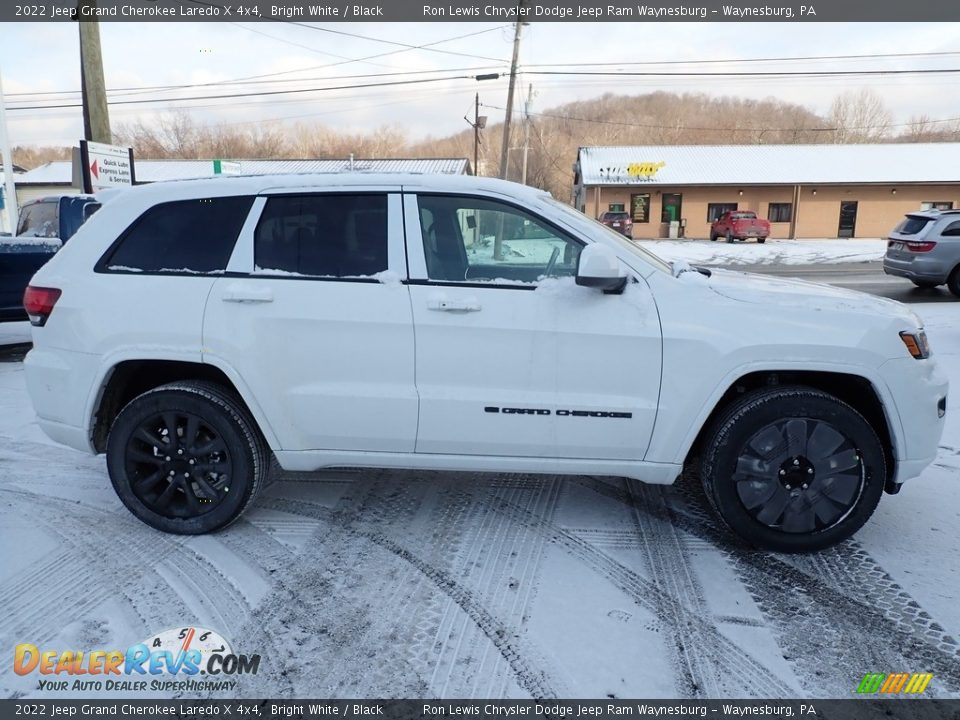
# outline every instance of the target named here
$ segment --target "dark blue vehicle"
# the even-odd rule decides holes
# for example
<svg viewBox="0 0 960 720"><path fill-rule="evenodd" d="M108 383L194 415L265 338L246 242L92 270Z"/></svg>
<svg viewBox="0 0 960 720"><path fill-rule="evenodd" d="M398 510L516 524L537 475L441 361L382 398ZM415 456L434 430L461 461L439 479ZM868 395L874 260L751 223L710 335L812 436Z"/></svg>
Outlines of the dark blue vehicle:
<svg viewBox="0 0 960 720"><path fill-rule="evenodd" d="M32 277L100 206L99 200L89 195L70 195L45 197L25 203L21 210L16 237L0 237L0 321L27 320L22 304L24 290Z"/></svg>

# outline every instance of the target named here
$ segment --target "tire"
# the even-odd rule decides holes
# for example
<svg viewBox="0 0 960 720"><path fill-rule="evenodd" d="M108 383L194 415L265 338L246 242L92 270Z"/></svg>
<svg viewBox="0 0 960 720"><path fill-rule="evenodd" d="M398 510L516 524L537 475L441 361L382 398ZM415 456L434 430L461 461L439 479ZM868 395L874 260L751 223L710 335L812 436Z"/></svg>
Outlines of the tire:
<svg viewBox="0 0 960 720"><path fill-rule="evenodd" d="M960 265L951 272L946 284L949 291L956 297L960 297Z"/></svg>
<svg viewBox="0 0 960 720"><path fill-rule="evenodd" d="M254 500L266 481L270 465L270 451L256 424L240 401L219 384L189 381L167 384L141 394L126 405L112 424L107 441L107 468L114 488L124 505L143 522L163 532L191 535L208 533L225 527L238 518Z"/></svg>
<svg viewBox="0 0 960 720"><path fill-rule="evenodd" d="M923 281L914 280L910 281L918 288L923 289L933 289L938 287L939 283L932 281Z"/></svg>
<svg viewBox="0 0 960 720"><path fill-rule="evenodd" d="M701 478L708 499L724 522L735 534L756 547L781 552L810 552L827 548L851 537L871 517L882 495L887 473L884 450L873 428L855 409L830 394L806 387L783 387L750 392L722 414L708 432L702 455ZM850 465L840 470L830 466L837 463Z"/></svg>
<svg viewBox="0 0 960 720"><path fill-rule="evenodd" d="M767 238L765 237L758 237L757 239L757 243L760 244L764 244Z"/></svg>
<svg viewBox="0 0 960 720"><path fill-rule="evenodd" d="M732 234L728 231L726 235L726 242L732 244L734 241Z"/></svg>
<svg viewBox="0 0 960 720"><path fill-rule="evenodd" d="M711 232L709 237L710 241L714 242L716 241L718 236L715 234Z"/></svg>

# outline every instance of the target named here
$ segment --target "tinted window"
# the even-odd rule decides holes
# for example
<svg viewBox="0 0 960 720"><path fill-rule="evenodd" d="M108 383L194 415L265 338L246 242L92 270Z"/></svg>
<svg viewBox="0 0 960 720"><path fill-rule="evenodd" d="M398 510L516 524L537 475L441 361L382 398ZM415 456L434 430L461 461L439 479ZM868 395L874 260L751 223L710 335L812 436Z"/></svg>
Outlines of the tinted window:
<svg viewBox="0 0 960 720"><path fill-rule="evenodd" d="M619 221L629 219L630 215L626 212L608 212L604 214L604 220Z"/></svg>
<svg viewBox="0 0 960 720"><path fill-rule="evenodd" d="M387 269L387 195L362 195L330 194L274 197L268 200L255 234L255 264L258 272L267 273L274 271L309 276L370 276Z"/></svg>
<svg viewBox="0 0 960 720"><path fill-rule="evenodd" d="M37 202L24 206L17 234L36 237L58 237L57 202Z"/></svg>
<svg viewBox="0 0 960 720"><path fill-rule="evenodd" d="M107 269L149 272L180 272L207 273L225 270L236 240L252 204L253 197L219 197L162 203L148 210L124 233L106 262Z"/></svg>
<svg viewBox="0 0 960 720"><path fill-rule="evenodd" d="M543 276L575 276L582 244L527 213L511 206L480 198L420 195L418 199L425 256L429 279L442 281L493 282L502 280L535 284Z"/></svg>
<svg viewBox="0 0 960 720"><path fill-rule="evenodd" d="M954 221L948 225L941 233L942 236L951 237L960 236L960 221Z"/></svg>
<svg viewBox="0 0 960 720"><path fill-rule="evenodd" d="M908 216L895 228L895 232L905 235L913 235L918 233L930 223L932 219L916 216Z"/></svg>

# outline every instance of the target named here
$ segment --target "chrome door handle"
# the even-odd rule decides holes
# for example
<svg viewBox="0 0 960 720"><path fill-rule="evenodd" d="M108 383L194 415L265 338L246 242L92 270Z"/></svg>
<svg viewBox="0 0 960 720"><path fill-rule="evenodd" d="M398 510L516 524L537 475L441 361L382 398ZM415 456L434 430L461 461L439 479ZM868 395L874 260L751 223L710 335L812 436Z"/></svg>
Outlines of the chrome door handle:
<svg viewBox="0 0 960 720"><path fill-rule="evenodd" d="M436 297L428 300L427 307L429 310L446 312L475 312L481 310L481 306L476 298L470 297L460 300L451 300L445 297Z"/></svg>

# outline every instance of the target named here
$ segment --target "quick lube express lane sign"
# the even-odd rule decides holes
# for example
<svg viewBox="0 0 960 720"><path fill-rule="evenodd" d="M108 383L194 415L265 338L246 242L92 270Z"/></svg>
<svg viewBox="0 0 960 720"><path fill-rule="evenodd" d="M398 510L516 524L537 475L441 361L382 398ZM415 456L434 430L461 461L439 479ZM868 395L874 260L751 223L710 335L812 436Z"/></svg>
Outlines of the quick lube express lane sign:
<svg viewBox="0 0 960 720"><path fill-rule="evenodd" d="M94 192L104 188L133 185L134 180L134 170L132 153L130 148L87 141L81 141L81 149L84 166L85 188L86 192Z"/></svg>

